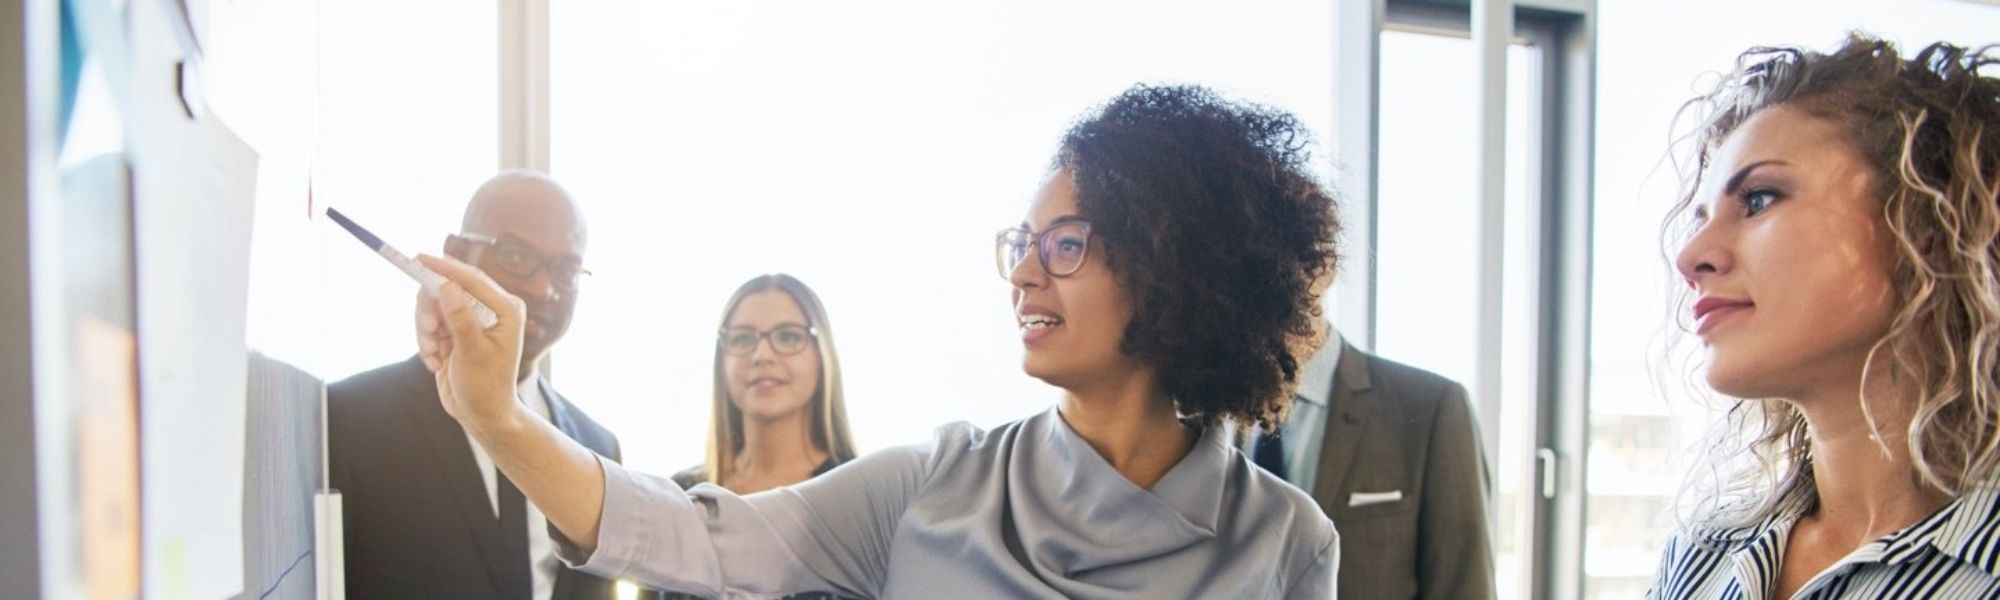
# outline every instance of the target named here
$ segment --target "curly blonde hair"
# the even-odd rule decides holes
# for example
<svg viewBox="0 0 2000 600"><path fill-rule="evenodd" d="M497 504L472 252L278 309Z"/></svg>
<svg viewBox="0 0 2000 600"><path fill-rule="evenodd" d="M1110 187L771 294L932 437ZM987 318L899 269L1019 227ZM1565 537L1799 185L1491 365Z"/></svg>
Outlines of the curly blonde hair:
<svg viewBox="0 0 2000 600"><path fill-rule="evenodd" d="M1974 50L1945 43L1931 44L1905 60L1890 43L1860 34L1852 34L1829 55L1793 47L1758 47L1739 55L1734 71L1682 108L1682 117L1693 116L1695 128L1682 139L1694 169L1683 169L1683 190L1661 233L1670 244L1691 234L1685 215L1711 156L1732 132L1760 110L1783 105L1839 126L1873 171L1871 195L1880 199L1881 223L1896 241L1892 275L1896 304L1890 327L1867 354L1868 374L1882 360L1893 389L1916 391L1907 430L1902 432L1917 482L1955 497L1971 488L1993 482L2000 467L2000 80L1979 71L2000 61L1994 45ZM1725 417L1729 424L1709 439L1713 480L1697 491L1682 520L1711 529L1747 528L1788 509L1810 510L1817 502L1807 422L1794 405L1779 399L1733 399ZM1872 429L1882 432L1865 400L1860 404ZM1691 295L1683 287L1676 304L1684 309ZM1757 459L1753 464L1731 459L1747 451Z"/></svg>

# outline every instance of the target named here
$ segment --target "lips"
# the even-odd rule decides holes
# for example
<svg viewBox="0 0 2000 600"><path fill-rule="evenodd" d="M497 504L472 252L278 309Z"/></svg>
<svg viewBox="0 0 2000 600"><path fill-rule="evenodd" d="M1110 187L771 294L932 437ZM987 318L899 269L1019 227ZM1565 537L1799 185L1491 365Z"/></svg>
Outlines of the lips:
<svg viewBox="0 0 2000 600"><path fill-rule="evenodd" d="M747 385L748 389L752 391L766 391L782 387L790 382L784 379L772 376L758 376L750 379Z"/></svg>
<svg viewBox="0 0 2000 600"><path fill-rule="evenodd" d="M1024 344L1032 345L1052 335L1066 324L1064 319L1053 311L1036 305L1024 304L1017 308L1017 324L1021 330Z"/></svg>
<svg viewBox="0 0 2000 600"><path fill-rule="evenodd" d="M1692 308L1693 317L1696 323L1696 330L1697 334L1705 333L1726 317L1746 311L1754 307L1754 303L1744 300L1715 297L1702 297Z"/></svg>

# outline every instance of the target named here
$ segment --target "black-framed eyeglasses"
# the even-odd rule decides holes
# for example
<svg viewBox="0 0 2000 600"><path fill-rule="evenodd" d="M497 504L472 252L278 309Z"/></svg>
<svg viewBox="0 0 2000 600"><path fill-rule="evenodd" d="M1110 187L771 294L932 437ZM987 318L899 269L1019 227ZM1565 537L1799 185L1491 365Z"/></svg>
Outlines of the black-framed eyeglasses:
<svg viewBox="0 0 2000 600"><path fill-rule="evenodd" d="M795 355L810 347L817 334L815 328L793 324L786 324L761 332L746 326L724 328L719 332L718 345L725 353L738 356L751 355L762 341L768 339L773 352L782 355Z"/></svg>
<svg viewBox="0 0 2000 600"><path fill-rule="evenodd" d="M538 271L547 269L551 285L559 290L574 291L583 277L590 275L591 271L582 267L579 260L547 257L528 243L508 237L496 237L473 233L458 233L454 237L464 241L488 247L493 265L510 276L525 279L530 278Z"/></svg>
<svg viewBox="0 0 2000 600"><path fill-rule="evenodd" d="M1045 272L1054 277L1064 277L1073 274L1083 266L1088 256L1091 227L1087 221L1065 221L1038 233L1019 227L1004 229L996 236L996 263L1002 278L1010 278L1032 248Z"/></svg>

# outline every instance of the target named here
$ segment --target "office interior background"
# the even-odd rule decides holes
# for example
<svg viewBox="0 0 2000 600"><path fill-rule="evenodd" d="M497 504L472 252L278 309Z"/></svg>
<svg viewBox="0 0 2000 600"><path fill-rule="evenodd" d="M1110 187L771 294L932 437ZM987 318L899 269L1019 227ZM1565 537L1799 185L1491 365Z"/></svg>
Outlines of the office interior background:
<svg viewBox="0 0 2000 600"><path fill-rule="evenodd" d="M1671 343L1677 326L1664 301L1673 281L1657 231L1681 181L1670 155L1677 109L1751 45L1801 45L1824 50L1855 29L1915 47L1938 39L1972 46L2000 42L2000 3L1978 0L1521 0L1494 2L1503 39L1482 48L1474 6L1462 0L869 2L216 0L183 3L200 49L198 96L257 155L243 330L246 346L329 382L412 354L412 285L313 213L336 206L406 251L438 252L474 187L501 168L547 169L583 203L591 234L576 322L549 359L549 374L576 403L622 437L627 465L663 474L699 463L709 416L712 346L722 304L738 283L760 273L789 272L818 289L837 332L853 429L862 451L924 441L938 424L962 420L989 427L1045 409L1053 390L1021 374L1007 287L991 266L993 233L1020 220L1069 120L1135 82L1197 83L1296 113L1317 136L1319 163L1344 200L1346 263L1324 309L1349 342L1464 383L1471 390L1495 476L1497 573L1504 598L1635 598L1647 587L1673 520L1673 498L1715 413L1686 383L1695 371ZM9 454L5 530L36 530L38 544L4 550L8 588L78 598L84 570L42 497L66 479L48 471L51 421L66 396L34 383L28 335L1 352ZM118 86L103 60L84 61L73 114L52 166L7 154L9 172L76 166L127 143ZM47 61L47 0L9 9L7 67L30 93ZM6 223L6 331L31 331L33 219ZM164 558L149 549L142 558L148 597L206 597ZM1 142L12 152L43 135L14 90ZM30 185L9 185L2 201L16 218L42 202ZM1482 144L1480 114L1501 116L1500 143ZM1480 58L1496 58L1505 79L1482 86Z"/></svg>

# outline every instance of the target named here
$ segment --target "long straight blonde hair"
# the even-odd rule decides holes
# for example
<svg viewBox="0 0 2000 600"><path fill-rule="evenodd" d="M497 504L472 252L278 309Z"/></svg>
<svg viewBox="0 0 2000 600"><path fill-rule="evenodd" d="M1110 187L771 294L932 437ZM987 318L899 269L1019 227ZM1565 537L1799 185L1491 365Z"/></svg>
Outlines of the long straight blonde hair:
<svg viewBox="0 0 2000 600"><path fill-rule="evenodd" d="M800 307L813 331L821 365L817 388L807 408L812 416L811 434L813 443L828 453L831 461L837 464L853 459L856 453L845 410L839 364L826 311L818 296L802 282L792 276L780 273L757 276L740 286L725 305L717 331L727 326L730 317L746 296L770 290L782 290ZM718 485L733 472L735 460L743 448L743 418L741 410L730 400L724 367L725 356L719 342L715 346L713 370L713 399L705 463L702 470L705 479Z"/></svg>

